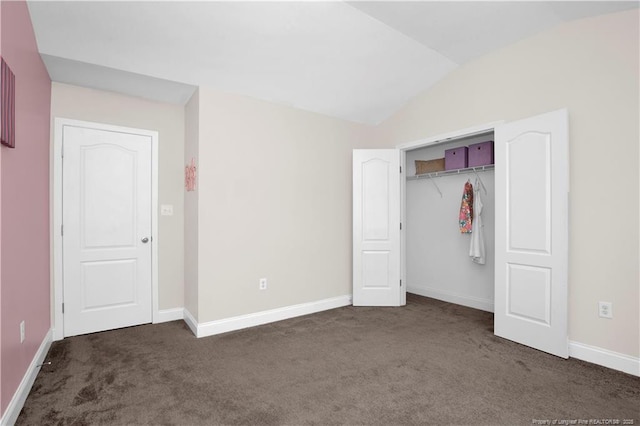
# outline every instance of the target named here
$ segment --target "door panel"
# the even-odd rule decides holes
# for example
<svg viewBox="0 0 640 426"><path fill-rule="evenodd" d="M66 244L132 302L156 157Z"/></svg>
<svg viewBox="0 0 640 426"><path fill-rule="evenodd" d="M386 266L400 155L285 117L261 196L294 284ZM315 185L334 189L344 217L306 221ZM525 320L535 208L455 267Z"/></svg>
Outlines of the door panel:
<svg viewBox="0 0 640 426"><path fill-rule="evenodd" d="M362 189L361 187L363 209L362 212L362 237L364 241L388 240L390 232L389 225L389 213L391 208L389 198L390 194L389 169L391 165L389 162L377 158L373 158L361 164L362 182Z"/></svg>
<svg viewBox="0 0 640 426"><path fill-rule="evenodd" d="M353 155L353 288L353 306L399 306L401 302L400 271L400 194L399 150L354 150Z"/></svg>
<svg viewBox="0 0 640 426"><path fill-rule="evenodd" d="M133 248L136 244L135 226L136 207L134 203L136 196L136 175L137 152L117 146L105 145L84 146L80 147L80 157L81 196L84 200L81 215L81 230L83 249L92 249L124 247Z"/></svg>
<svg viewBox="0 0 640 426"><path fill-rule="evenodd" d="M381 288L388 288L391 286L389 275L391 271L390 256L390 251L362 251L362 287L366 289Z"/></svg>
<svg viewBox="0 0 640 426"><path fill-rule="evenodd" d="M135 304L136 300L135 288L137 260L133 259L127 259L123 260L119 260L92 262L83 262L81 265L82 271L80 284L83 295L81 310L84 312L94 309Z"/></svg>
<svg viewBox="0 0 640 426"><path fill-rule="evenodd" d="M500 336L563 357L568 357L567 319L568 270L568 122L566 109L498 126L495 132L496 224L495 334Z"/></svg>
<svg viewBox="0 0 640 426"><path fill-rule="evenodd" d="M550 200L551 168L551 153L550 149L551 135L547 133L528 132L520 135L506 144L506 178L508 182L507 206L507 220L510 225L508 232L509 249L513 251L534 252L550 254L550 234L551 204Z"/></svg>
<svg viewBox="0 0 640 426"><path fill-rule="evenodd" d="M535 267L524 265L508 264L509 271L507 275L507 312L511 316L526 320L537 322L546 325L550 324L550 268Z"/></svg>
<svg viewBox="0 0 640 426"><path fill-rule="evenodd" d="M151 261L151 140L149 136L66 125L63 130L63 227L64 335L69 336L152 322Z"/></svg>

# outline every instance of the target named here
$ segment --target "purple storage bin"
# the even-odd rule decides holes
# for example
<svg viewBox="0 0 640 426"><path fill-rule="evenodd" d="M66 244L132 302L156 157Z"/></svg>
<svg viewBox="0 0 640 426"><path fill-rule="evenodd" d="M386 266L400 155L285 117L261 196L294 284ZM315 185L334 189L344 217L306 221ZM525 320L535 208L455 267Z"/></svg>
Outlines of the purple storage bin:
<svg viewBox="0 0 640 426"><path fill-rule="evenodd" d="M465 145L465 147L459 147L447 150L445 150L445 170L462 169L467 167L468 161L468 149Z"/></svg>
<svg viewBox="0 0 640 426"><path fill-rule="evenodd" d="M468 160L468 167L473 167L494 164L494 142L492 141L485 142L469 145Z"/></svg>

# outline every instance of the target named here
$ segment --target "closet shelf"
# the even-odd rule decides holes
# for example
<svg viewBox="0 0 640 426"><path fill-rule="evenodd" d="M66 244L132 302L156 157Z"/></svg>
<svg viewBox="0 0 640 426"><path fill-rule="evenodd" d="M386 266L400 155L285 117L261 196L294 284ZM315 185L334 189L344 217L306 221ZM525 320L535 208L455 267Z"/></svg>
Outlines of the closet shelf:
<svg viewBox="0 0 640 426"><path fill-rule="evenodd" d="M416 180L424 178L432 178L444 176L461 174L470 173L475 173L479 172L493 170L495 165L491 164L492 165L488 165L472 167L462 169L458 169L443 171L428 173L412 176L407 176L407 181L412 180Z"/></svg>

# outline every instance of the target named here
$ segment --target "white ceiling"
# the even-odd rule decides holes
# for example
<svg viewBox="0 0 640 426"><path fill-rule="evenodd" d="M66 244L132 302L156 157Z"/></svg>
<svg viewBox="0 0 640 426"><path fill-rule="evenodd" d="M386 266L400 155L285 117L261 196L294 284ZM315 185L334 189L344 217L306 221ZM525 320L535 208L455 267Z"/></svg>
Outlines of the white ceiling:
<svg viewBox="0 0 640 426"><path fill-rule="evenodd" d="M376 124L390 116L407 101L465 62L566 21L638 7L639 1L538 1L534 2L358 1L217 2L152 1L134 2L112 1L28 1L39 49L52 80L169 102L186 103L196 86L202 85L229 92L237 93L357 122Z"/></svg>

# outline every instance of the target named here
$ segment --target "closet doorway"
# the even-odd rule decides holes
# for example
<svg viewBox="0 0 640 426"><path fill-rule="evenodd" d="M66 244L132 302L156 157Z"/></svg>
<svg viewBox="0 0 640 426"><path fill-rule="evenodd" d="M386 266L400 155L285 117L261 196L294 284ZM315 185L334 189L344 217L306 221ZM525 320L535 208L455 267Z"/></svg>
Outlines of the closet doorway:
<svg viewBox="0 0 640 426"><path fill-rule="evenodd" d="M353 306L401 306L405 304L407 291L494 312L494 334L564 358L568 357L567 317L568 305L568 115L565 109L509 123L492 123L398 146L395 150L354 150L353 227ZM415 178L414 157L427 153L437 158L438 152L456 146L465 146L480 139L494 141L495 166L493 170L463 170L453 180L450 175ZM473 264L468 254L469 240L457 228L463 186L467 179L474 183L477 179L485 209L486 260L484 265ZM449 216L449 225L437 224L439 216ZM454 253L454 259L437 259L445 252ZM474 278L483 284L474 287L469 285ZM421 229L425 218L432 222ZM398 260L400 265L399 273L393 266ZM398 234L399 244L394 243Z"/></svg>
<svg viewBox="0 0 640 426"><path fill-rule="evenodd" d="M405 156L405 227L404 240L405 244L404 269L408 292L487 311L494 312L495 216L495 181L494 164L468 168L464 166L446 171L438 171L416 174L416 162L437 160L445 157L445 151L461 154L463 147L494 140L493 130L479 134L457 138L406 151ZM477 226L474 219L470 227L459 224L461 207L470 217L481 202L482 208L480 215L482 226ZM470 256L471 237L484 238L484 255L474 261ZM471 198L461 206L464 189L471 189Z"/></svg>

